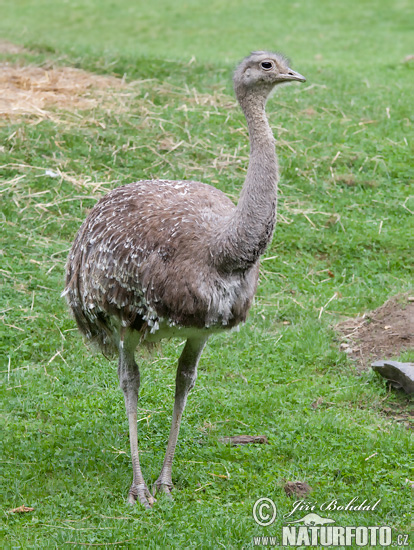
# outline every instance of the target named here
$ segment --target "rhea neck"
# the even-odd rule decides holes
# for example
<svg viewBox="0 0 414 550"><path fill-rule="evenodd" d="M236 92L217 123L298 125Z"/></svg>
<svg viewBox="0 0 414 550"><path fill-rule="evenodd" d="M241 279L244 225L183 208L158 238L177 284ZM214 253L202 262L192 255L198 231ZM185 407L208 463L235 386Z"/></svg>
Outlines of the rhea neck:
<svg viewBox="0 0 414 550"><path fill-rule="evenodd" d="M275 149L275 140L265 112L266 101L270 90L264 87L260 89L235 89L236 95L247 121L250 143L250 155L247 173L238 204L234 211L224 222L222 229L219 233L219 266L227 271L247 269L257 262L271 240L276 219L278 170L278 164Z"/></svg>

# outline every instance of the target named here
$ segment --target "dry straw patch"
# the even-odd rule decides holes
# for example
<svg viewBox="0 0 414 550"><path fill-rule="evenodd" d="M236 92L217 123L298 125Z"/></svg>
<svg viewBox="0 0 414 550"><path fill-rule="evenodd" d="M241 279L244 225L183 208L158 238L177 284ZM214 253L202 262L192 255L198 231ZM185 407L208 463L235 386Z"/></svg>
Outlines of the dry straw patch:
<svg viewBox="0 0 414 550"><path fill-rule="evenodd" d="M169 108L169 101L185 98L185 102L177 109L187 111L200 107L206 109L205 115L209 116L209 107L214 110L234 108L235 102L220 90L207 94L200 93L194 88L185 87L181 88L165 82L160 84L146 80L127 83L122 79L112 76L96 74L72 67L43 67L4 62L0 66L0 120L13 121L29 117L36 120L51 119L56 121L62 119L62 112L58 116L57 111L89 111L99 108L110 108L112 112L125 112L133 100L136 108L138 103L141 116L152 126L155 118L160 113L155 113L150 100L137 101L136 91L146 85L156 85L158 95L164 95L167 99L164 109ZM28 51L7 41L0 41L0 54L19 54Z"/></svg>
<svg viewBox="0 0 414 550"><path fill-rule="evenodd" d="M127 143L112 153L121 155L128 150L148 149L156 158L144 171L142 175L148 177L168 176L166 170L177 169L182 171L181 177L189 179L211 179L213 184L217 182L214 178L232 168L247 166L248 158L247 128L238 127L229 131L241 134L240 145L232 150L213 144L208 134L200 138L191 133L195 124L188 122L190 113L194 113L205 121L219 117L225 126L237 106L235 99L227 94L223 88L217 88L203 94L194 87L175 85L168 81L160 82L155 79L138 80L131 82L112 76L96 74L68 66L55 66L51 63L43 66L26 65L21 61L0 63L0 123L19 122L26 124L36 124L43 120L49 120L67 127L92 127L99 126L105 129L108 123L117 126L126 121L125 115L133 114L133 123L137 130L137 139ZM0 54L18 54L27 51L10 43L0 42ZM197 152L211 156L211 163L200 165L191 157ZM64 170L64 166L57 167L54 163L53 170L66 180L70 177ZM144 139L148 129L151 139ZM170 116L173 109L176 116ZM79 182L78 188L85 187ZM176 135L181 132L181 139Z"/></svg>
<svg viewBox="0 0 414 550"><path fill-rule="evenodd" d="M70 67L42 68L34 66L18 66L3 62L0 66L0 116L8 120L13 120L29 115L40 119L49 118L56 118L53 109L93 109L107 100L110 96L111 91L119 91L127 86L124 81L115 77L92 74L82 70Z"/></svg>
<svg viewBox="0 0 414 550"><path fill-rule="evenodd" d="M22 47L14 44L10 42L4 40L0 40L0 54L11 54L13 55L25 52L26 50Z"/></svg>

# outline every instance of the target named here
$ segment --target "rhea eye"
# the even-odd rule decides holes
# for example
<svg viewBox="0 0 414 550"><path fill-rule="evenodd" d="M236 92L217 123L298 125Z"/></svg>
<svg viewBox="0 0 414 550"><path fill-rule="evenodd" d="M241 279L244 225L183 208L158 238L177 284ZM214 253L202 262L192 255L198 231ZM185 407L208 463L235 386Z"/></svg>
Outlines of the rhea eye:
<svg viewBox="0 0 414 550"><path fill-rule="evenodd" d="M274 64L270 61L264 61L261 63L261 67L265 70L269 70L273 68Z"/></svg>

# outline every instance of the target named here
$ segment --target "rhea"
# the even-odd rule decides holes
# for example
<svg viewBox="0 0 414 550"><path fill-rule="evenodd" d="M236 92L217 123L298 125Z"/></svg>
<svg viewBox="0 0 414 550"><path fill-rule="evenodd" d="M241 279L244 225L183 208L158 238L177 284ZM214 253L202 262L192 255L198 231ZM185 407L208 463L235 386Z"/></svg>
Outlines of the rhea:
<svg viewBox="0 0 414 550"><path fill-rule="evenodd" d="M172 492L172 465L182 417L188 394L195 383L199 358L210 335L233 328L245 320L257 287L260 257L271 240L276 220L278 169L274 138L265 113L266 100L276 84L292 81L305 81L304 77L290 69L284 56L266 51L258 51L245 58L238 66L234 74L234 91L247 121L250 143L250 158L246 177L237 206L221 191L209 185L194 181L140 181L116 188L96 203L78 232L68 257L65 295L80 331L106 355L118 356L119 385L123 390L128 421L133 474L128 500L132 505L137 500L148 509L155 501L144 480L140 466L137 435L137 405L141 373L134 357L137 347L166 338L176 337L185 338L186 342L178 362L173 416L165 458L153 492Z"/></svg>

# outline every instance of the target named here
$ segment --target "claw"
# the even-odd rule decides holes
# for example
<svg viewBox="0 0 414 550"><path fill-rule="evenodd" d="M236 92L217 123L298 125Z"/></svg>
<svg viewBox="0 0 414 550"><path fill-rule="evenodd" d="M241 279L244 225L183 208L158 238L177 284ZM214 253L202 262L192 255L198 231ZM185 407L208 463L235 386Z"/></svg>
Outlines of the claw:
<svg viewBox="0 0 414 550"><path fill-rule="evenodd" d="M137 500L147 509L151 509L154 504L156 500L150 492L145 484L141 484L138 486L133 484L129 490L128 499L128 503L134 506Z"/></svg>
<svg viewBox="0 0 414 550"><path fill-rule="evenodd" d="M172 483L170 482L164 482L160 480L157 480L154 484L152 490L153 490L153 494L154 496L159 493L161 493L166 494L169 499L173 501L172 491L174 487Z"/></svg>

